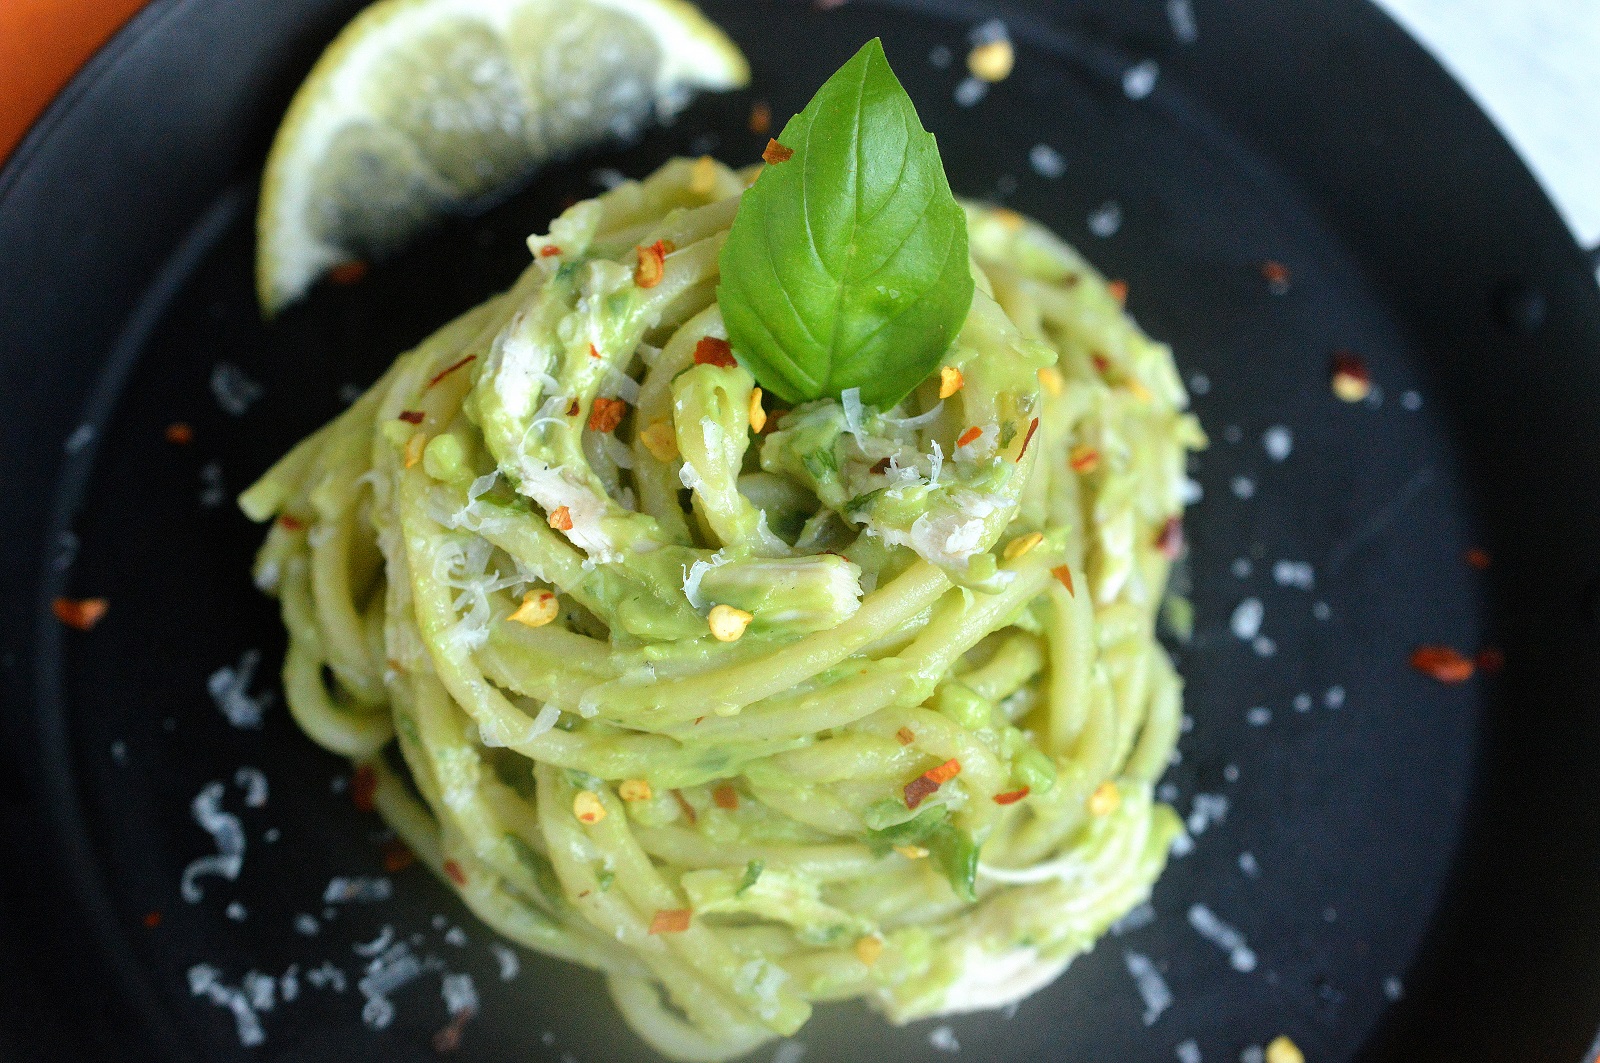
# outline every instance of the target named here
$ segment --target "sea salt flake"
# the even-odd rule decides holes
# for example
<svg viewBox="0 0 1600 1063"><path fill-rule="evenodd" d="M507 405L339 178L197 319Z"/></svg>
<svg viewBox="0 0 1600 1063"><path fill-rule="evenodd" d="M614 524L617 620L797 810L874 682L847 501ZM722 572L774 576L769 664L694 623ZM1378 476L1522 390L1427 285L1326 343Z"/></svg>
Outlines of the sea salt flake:
<svg viewBox="0 0 1600 1063"><path fill-rule="evenodd" d="M1116 936L1127 934L1151 924L1156 919L1156 913L1152 904L1148 901L1140 904L1131 909L1111 925L1110 932Z"/></svg>
<svg viewBox="0 0 1600 1063"><path fill-rule="evenodd" d="M1202 1053L1196 1041L1191 1038L1176 1045L1174 1050L1179 1063L1202 1063Z"/></svg>
<svg viewBox="0 0 1600 1063"><path fill-rule="evenodd" d="M1127 69L1122 76L1123 91L1130 100L1138 101L1147 98L1154 90L1159 74L1159 66L1155 61L1147 59Z"/></svg>
<svg viewBox="0 0 1600 1063"><path fill-rule="evenodd" d="M227 907L225 911L226 917L232 921L239 922L246 921L248 913L244 905L237 901L233 901Z"/></svg>
<svg viewBox="0 0 1600 1063"><path fill-rule="evenodd" d="M220 463L213 461L204 465L200 470L201 488L199 499L202 508L218 508L226 502L227 492Z"/></svg>
<svg viewBox="0 0 1600 1063"><path fill-rule="evenodd" d="M249 689L261 660L261 652L252 648L243 653L237 666L219 668L208 678L207 687L214 703L233 727L244 729L259 729L262 725L263 712L272 703L274 696L270 691L252 696Z"/></svg>
<svg viewBox="0 0 1600 1063"><path fill-rule="evenodd" d="M1205 939L1229 954L1230 964L1236 970L1247 974L1257 967L1257 957L1249 947L1243 934L1234 927L1222 921L1213 911L1203 904L1196 903L1189 909L1187 917L1191 926Z"/></svg>
<svg viewBox="0 0 1600 1063"><path fill-rule="evenodd" d="M243 989L228 986L220 981L221 972L209 964L196 964L186 972L191 995L202 997L221 1007L225 1007L233 1014L240 1043L245 1047L255 1047L265 1042L265 1035L259 1019Z"/></svg>
<svg viewBox="0 0 1600 1063"><path fill-rule="evenodd" d="M1056 149L1046 143L1038 143L1029 151L1029 161L1033 170L1042 177L1053 180L1061 177L1066 172L1066 161Z"/></svg>
<svg viewBox="0 0 1600 1063"><path fill-rule="evenodd" d="M946 1025L940 1025L929 1033L929 1041L934 1049L941 1052L954 1054L960 1052L960 1044L952 1028Z"/></svg>
<svg viewBox="0 0 1600 1063"><path fill-rule="evenodd" d="M1199 31L1196 17L1191 0L1167 0L1166 11L1170 27L1175 38L1182 44L1191 45L1198 41Z"/></svg>
<svg viewBox="0 0 1600 1063"><path fill-rule="evenodd" d="M1230 629L1237 638L1246 641L1253 639L1259 634L1264 618L1264 606L1260 599L1253 597L1243 599L1235 608L1230 619Z"/></svg>
<svg viewBox="0 0 1600 1063"><path fill-rule="evenodd" d="M1403 995L1403 986L1400 977L1391 975L1384 980L1382 988L1385 998L1392 1003L1400 1000Z"/></svg>
<svg viewBox="0 0 1600 1063"><path fill-rule="evenodd" d="M1346 693L1345 688L1339 685L1328 687L1323 697L1323 703L1326 708L1336 710L1342 708L1346 701Z"/></svg>
<svg viewBox="0 0 1600 1063"><path fill-rule="evenodd" d="M498 964L501 981L510 981L516 977L520 970L520 960L516 952L507 946L497 943L491 948Z"/></svg>
<svg viewBox="0 0 1600 1063"><path fill-rule="evenodd" d="M1274 656L1277 650L1277 643L1268 636L1258 636L1251 642L1252 648L1257 655L1263 657L1269 657Z"/></svg>
<svg viewBox="0 0 1600 1063"><path fill-rule="evenodd" d="M215 364L210 379L210 388L214 397L224 411L235 417L244 415L252 405L262 397L263 390L260 384L251 379L235 364L225 361Z"/></svg>
<svg viewBox="0 0 1600 1063"><path fill-rule="evenodd" d="M945 45L937 45L930 50L928 58L931 65L938 69L945 69L950 66L954 58L953 51Z"/></svg>
<svg viewBox="0 0 1600 1063"><path fill-rule="evenodd" d="M1246 722L1252 726L1258 727L1265 726L1271 722L1272 715L1269 708L1258 706L1248 710L1246 714Z"/></svg>
<svg viewBox="0 0 1600 1063"><path fill-rule="evenodd" d="M308 913L300 913L295 916L294 923L295 931L305 937L314 937L320 933L320 924L316 918Z"/></svg>
<svg viewBox="0 0 1600 1063"><path fill-rule="evenodd" d="M1245 579L1251 576L1254 567L1248 558L1241 557L1234 560L1230 567L1232 574L1239 579Z"/></svg>
<svg viewBox="0 0 1600 1063"><path fill-rule="evenodd" d="M1272 573L1274 581L1280 586L1304 590L1312 589L1315 582L1314 567L1308 562L1280 559L1274 563Z"/></svg>
<svg viewBox="0 0 1600 1063"><path fill-rule="evenodd" d="M96 431L93 425L87 424L79 424L64 442L64 449L69 454L75 454L86 448L94 439Z"/></svg>
<svg viewBox="0 0 1600 1063"><path fill-rule="evenodd" d="M1225 822L1229 811L1230 802L1226 796L1221 794L1199 793L1192 799L1191 812L1186 822L1189 834L1196 836L1203 834L1210 826Z"/></svg>
<svg viewBox="0 0 1600 1063"><path fill-rule="evenodd" d="M959 82L954 91L954 100L960 106L969 108L974 106L984 98L988 90L988 83L979 78L970 76Z"/></svg>
<svg viewBox="0 0 1600 1063"><path fill-rule="evenodd" d="M1262 436L1263 448L1271 460L1281 462L1287 459L1293 451L1293 435L1291 429L1281 424L1272 426L1265 430Z"/></svg>
<svg viewBox="0 0 1600 1063"><path fill-rule="evenodd" d="M772 1058L772 1063L800 1063L807 1049L803 1043L791 1040L785 1040L778 1045Z"/></svg>
<svg viewBox="0 0 1600 1063"><path fill-rule="evenodd" d="M382 902L389 899L393 892L392 882L386 877L350 877L336 876L330 880L324 892L323 899L325 904Z"/></svg>
<svg viewBox="0 0 1600 1063"><path fill-rule="evenodd" d="M1087 221L1088 228L1094 236L1104 239L1114 236L1123 225L1123 213L1121 205L1116 200L1108 200L1089 215Z"/></svg>
<svg viewBox="0 0 1600 1063"><path fill-rule="evenodd" d="M1197 372L1191 375L1189 382L1189 389L1195 396L1205 396L1211 391L1211 381L1208 375L1202 372Z"/></svg>
<svg viewBox="0 0 1600 1063"><path fill-rule="evenodd" d="M1144 1006L1142 1020L1145 1026L1152 1026L1173 1003L1173 996L1168 985L1154 962L1145 955L1131 951L1124 954L1125 964Z"/></svg>
<svg viewBox="0 0 1600 1063"><path fill-rule="evenodd" d="M215 875L234 882L242 870L246 838L238 818L221 809L225 790L222 782L211 782L204 787L191 804L191 811L195 820L212 838L217 850L215 854L195 859L183 871L179 890L187 903L196 904L203 898L203 891L197 882L201 876Z"/></svg>
<svg viewBox="0 0 1600 1063"><path fill-rule="evenodd" d="M1242 500L1248 500L1256 494L1256 485L1253 479L1244 475L1238 475L1233 478L1230 485L1233 495Z"/></svg>

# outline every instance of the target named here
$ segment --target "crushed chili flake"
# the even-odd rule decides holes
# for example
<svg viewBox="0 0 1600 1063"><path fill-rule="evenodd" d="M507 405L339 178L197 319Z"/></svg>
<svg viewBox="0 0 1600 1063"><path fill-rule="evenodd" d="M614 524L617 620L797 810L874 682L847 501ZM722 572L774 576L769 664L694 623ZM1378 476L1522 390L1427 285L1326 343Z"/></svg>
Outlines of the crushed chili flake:
<svg viewBox="0 0 1600 1063"><path fill-rule="evenodd" d="M1490 554L1482 548L1470 548L1464 555L1467 564L1473 568L1481 571L1489 568L1492 560Z"/></svg>
<svg viewBox="0 0 1600 1063"><path fill-rule="evenodd" d="M1336 396L1346 402L1355 403L1366 399L1372 391L1371 374L1364 360L1354 352L1347 350L1339 350L1333 355L1330 368L1330 379L1331 387Z"/></svg>
<svg viewBox="0 0 1600 1063"><path fill-rule="evenodd" d="M1479 651L1475 659L1477 667L1486 674L1496 674L1503 670L1505 663L1505 655L1499 648L1487 647Z"/></svg>
<svg viewBox="0 0 1600 1063"><path fill-rule="evenodd" d="M728 340L706 335L697 342L694 354L695 365L710 365L727 368L733 367L737 364L732 353L731 346Z"/></svg>
<svg viewBox="0 0 1600 1063"><path fill-rule="evenodd" d="M547 520L548 526L554 530L563 531L570 531L574 527L569 508L564 505L551 512Z"/></svg>
<svg viewBox="0 0 1600 1063"><path fill-rule="evenodd" d="M770 165L782 163L791 159L794 154L793 149L782 144L775 139L769 139L768 143L762 154L763 161Z"/></svg>
<svg viewBox="0 0 1600 1063"><path fill-rule="evenodd" d="M443 865L443 869L452 882L463 889L467 884L467 876L459 864L454 860L446 860Z"/></svg>
<svg viewBox="0 0 1600 1063"><path fill-rule="evenodd" d="M392 874L402 871L413 865L416 861L415 855L406 843L395 837L386 842L382 849L382 861L385 872Z"/></svg>
<svg viewBox="0 0 1600 1063"><path fill-rule="evenodd" d="M52 611L57 619L68 626L80 631L89 631L101 620L108 610L109 602L103 598L72 599L61 597L55 599L52 604Z"/></svg>
<svg viewBox="0 0 1600 1063"><path fill-rule="evenodd" d="M1017 790L997 794L993 797L993 801L997 804L1002 805L1010 805L1018 802L1027 797L1030 792L1030 787L1024 787Z"/></svg>
<svg viewBox="0 0 1600 1063"><path fill-rule="evenodd" d="M901 745L911 745L915 740L915 733L908 727L901 726L896 733L896 737Z"/></svg>
<svg viewBox="0 0 1600 1063"><path fill-rule="evenodd" d="M567 416L577 416L580 411L580 404L578 400L574 398L568 408L567 412Z"/></svg>
<svg viewBox="0 0 1600 1063"><path fill-rule="evenodd" d="M1128 296L1128 283L1122 280L1112 280L1107 283L1108 291L1120 306L1125 306Z"/></svg>
<svg viewBox="0 0 1600 1063"><path fill-rule="evenodd" d="M1182 519L1175 516L1168 519L1158 537L1156 546L1169 561L1175 561L1182 555L1185 545Z"/></svg>
<svg viewBox="0 0 1600 1063"><path fill-rule="evenodd" d="M1031 419L1027 430L1024 437L1022 446L1018 454L1017 461L1020 462L1027 452L1031 440L1038 429L1039 419L1036 417Z"/></svg>
<svg viewBox="0 0 1600 1063"><path fill-rule="evenodd" d="M1069 455L1069 465L1076 473L1085 474L1093 472L1100 464L1100 454L1096 449L1086 444L1080 444L1072 449Z"/></svg>
<svg viewBox="0 0 1600 1063"><path fill-rule="evenodd" d="M1279 296L1288 292L1290 285L1290 272L1287 266L1280 262L1273 260L1268 260L1261 265L1261 274L1268 284L1270 292Z"/></svg>
<svg viewBox="0 0 1600 1063"><path fill-rule="evenodd" d="M938 766L927 771L925 775L940 785L953 779L960 773L961 769L959 761L955 759L951 759Z"/></svg>
<svg viewBox="0 0 1600 1063"><path fill-rule="evenodd" d="M659 240L647 247L641 245L637 249L637 264L634 275L635 284L640 288L649 289L658 285L664 277L665 259L670 249L664 241Z"/></svg>
<svg viewBox="0 0 1600 1063"><path fill-rule="evenodd" d="M765 135L770 131L772 118L770 106L766 101L756 101L752 106L748 124L751 132L758 135Z"/></svg>
<svg viewBox="0 0 1600 1063"><path fill-rule="evenodd" d="M1069 566L1065 565L1055 567L1051 570L1051 574L1063 585L1069 594L1075 596L1075 592L1072 574Z"/></svg>
<svg viewBox="0 0 1600 1063"><path fill-rule="evenodd" d="M400 412L397 419L412 425L420 425L426 417L424 411L411 410Z"/></svg>
<svg viewBox="0 0 1600 1063"><path fill-rule="evenodd" d="M145 927L151 929L155 929L161 924L163 917L161 912L157 911L150 911L143 917L142 922Z"/></svg>
<svg viewBox="0 0 1600 1063"><path fill-rule="evenodd" d="M369 266L364 260L349 260L333 267L329 273L330 280L334 283L343 286L353 285L360 282L366 276Z"/></svg>
<svg viewBox="0 0 1600 1063"><path fill-rule="evenodd" d="M442 1054L452 1053L459 1049L465 1025L475 1016L476 1008L466 1007L454 1014L448 1024L434 1033L431 1043L435 1052Z"/></svg>
<svg viewBox="0 0 1600 1063"><path fill-rule="evenodd" d="M194 434L192 427L184 422L174 422L166 427L164 434L166 441L175 445L187 445L193 442Z"/></svg>
<svg viewBox="0 0 1600 1063"><path fill-rule="evenodd" d="M876 462L869 470L871 474L878 475L886 474L890 466L890 459L886 457Z"/></svg>
<svg viewBox="0 0 1600 1063"><path fill-rule="evenodd" d="M1422 646L1414 650L1410 658L1411 667L1445 684L1459 684L1471 678L1475 670L1474 662L1451 647L1439 646Z"/></svg>
<svg viewBox="0 0 1600 1063"><path fill-rule="evenodd" d="M550 244L546 244L540 248L539 253L540 257L553 257L561 254L561 249L558 245Z"/></svg>
<svg viewBox="0 0 1600 1063"><path fill-rule="evenodd" d="M287 512L279 516L276 523L287 531L294 532L304 531L308 525Z"/></svg>
<svg viewBox="0 0 1600 1063"><path fill-rule="evenodd" d="M626 403L620 398L597 397L593 402L588 423L589 430L604 433L613 432L621 422L627 409Z"/></svg>
<svg viewBox="0 0 1600 1063"><path fill-rule="evenodd" d="M349 790L352 802L359 811L370 812L374 810L374 799L377 787L377 777L374 769L369 765L363 764L358 767L353 776Z"/></svg>
<svg viewBox="0 0 1600 1063"><path fill-rule="evenodd" d="M720 784L713 789L712 795L714 804L721 809L732 811L738 809L740 801L737 790L730 784Z"/></svg>
<svg viewBox="0 0 1600 1063"><path fill-rule="evenodd" d="M448 376L472 362L478 357L474 354L469 354L434 375L429 381L428 388L432 388Z"/></svg>
<svg viewBox="0 0 1600 1063"><path fill-rule="evenodd" d="M595 344L590 342L588 349L588 353L590 358L598 360L602 357Z"/></svg>
<svg viewBox="0 0 1600 1063"><path fill-rule="evenodd" d="M679 807L691 825L697 823L697 814L692 804L688 802L680 790L672 788L671 793Z"/></svg>
<svg viewBox="0 0 1600 1063"><path fill-rule="evenodd" d="M939 788L939 784L930 779L925 774L914 779L904 787L904 799L907 807L914 810L929 796L936 792Z"/></svg>
<svg viewBox="0 0 1600 1063"><path fill-rule="evenodd" d="M1110 361L1105 355L1098 353L1091 354L1092 363L1099 374L1103 375L1110 369Z"/></svg>
<svg viewBox="0 0 1600 1063"><path fill-rule="evenodd" d="M982 430L976 426L970 426L957 439L957 447L963 447L968 445L977 439L982 435Z"/></svg>
<svg viewBox="0 0 1600 1063"><path fill-rule="evenodd" d="M651 921L648 933L652 935L656 935L685 932L689 927L692 915L691 909L670 909L656 911Z"/></svg>

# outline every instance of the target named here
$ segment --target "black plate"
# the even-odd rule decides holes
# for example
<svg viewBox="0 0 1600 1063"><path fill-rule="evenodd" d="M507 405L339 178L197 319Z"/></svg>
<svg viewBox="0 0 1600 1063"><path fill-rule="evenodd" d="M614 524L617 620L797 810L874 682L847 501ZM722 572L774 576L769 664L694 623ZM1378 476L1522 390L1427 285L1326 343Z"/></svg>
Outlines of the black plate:
<svg viewBox="0 0 1600 1063"><path fill-rule="evenodd" d="M559 166L485 218L449 225L354 289L322 289L270 328L259 324L250 293L254 186L269 135L310 60L359 5L352 0L157 0L76 80L0 176L0 523L5 711L0 1055L17 1059L430 1059L443 970L473 974L483 1004L462 1038L461 1058L600 1062L647 1058L592 977L526 953L505 982L487 932L419 870L395 873L390 902L323 908L330 876L381 874L381 824L340 793L344 767L302 738L275 704L260 731L231 728L207 696L208 677L256 649L263 659L252 693L272 690L282 638L275 610L246 577L259 532L217 497L237 491L410 343L518 273L523 240L569 198L591 194L596 166L641 175L671 154L707 150L743 164L765 143L746 126L753 98L786 116L867 37L878 33L940 143L958 192L1005 202L1047 221L1131 287L1131 308L1151 333L1174 344L1213 444L1195 473L1206 494L1190 520L1198 633L1180 653L1194 725L1167 780L1186 814L1199 794L1226 796L1229 811L1158 884L1153 923L1110 938L1012 1016L966 1016L947 1023L969 1059L1168 1061L1186 1040L1215 1062L1288 1032L1314 1061L1587 1061L1600 1006L1600 590L1600 299L1584 259L1521 164L1456 86L1387 19L1359 0L1196 0L1198 41L1184 41L1181 2L853 3L829 12L778 0L706 2L753 59L753 91L705 100L637 146ZM939 1059L928 1024L893 1030L855 1006L825 1008L800 1035L809 1061ZM382 1032L363 1026L359 944L388 925L441 966L394 995L396 1019ZM179 896L183 866L212 849L189 804L214 779L248 836L239 880L208 879L198 904ZM299 995L260 1015L265 1047L242 1048L234 1014L189 989L195 964L212 964L226 985L299 967ZM998 15L1019 45L1017 73L969 108L955 102L969 30ZM1503 648L1505 672L1447 688L1406 667L1417 643ZM1342 347L1366 357L1382 396L1352 407L1329 394L1327 362ZM1258 962L1247 974L1188 924L1197 902L1242 931ZM1131 952L1158 964L1175 999L1150 1027L1125 965ZM107 596L112 610L91 634L67 631L48 615L57 594ZM263 387L240 417L220 410L210 380L224 362ZM1240 640L1230 622L1243 599L1264 603L1263 642ZM233 781L241 765L263 770L271 793L259 809ZM329 960L345 973L346 991L313 987L307 972ZM1269 258L1290 267L1290 291L1274 295L1260 269ZM1160 67L1148 98L1124 74L1146 59ZM1293 436L1287 459L1269 456L1263 434L1282 426ZM1066 161L1054 178L1029 162L1040 143ZM193 445L167 444L164 426L191 422ZM1462 560L1471 546L1493 555L1486 573Z"/></svg>

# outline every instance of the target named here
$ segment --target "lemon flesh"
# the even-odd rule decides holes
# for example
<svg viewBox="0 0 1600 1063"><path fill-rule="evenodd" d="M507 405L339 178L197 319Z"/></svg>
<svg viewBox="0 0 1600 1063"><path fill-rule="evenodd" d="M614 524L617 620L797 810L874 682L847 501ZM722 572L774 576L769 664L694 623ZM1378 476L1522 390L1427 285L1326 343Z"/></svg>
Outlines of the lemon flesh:
<svg viewBox="0 0 1600 1063"><path fill-rule="evenodd" d="M267 159L257 223L257 287L262 309L270 315L301 296L318 277L340 262L385 258L437 217L479 206L528 177L541 164L597 145L634 138L653 121L670 119L697 90L727 90L748 83L748 63L729 39L686 0L380 0L352 21L323 54L293 100Z"/></svg>

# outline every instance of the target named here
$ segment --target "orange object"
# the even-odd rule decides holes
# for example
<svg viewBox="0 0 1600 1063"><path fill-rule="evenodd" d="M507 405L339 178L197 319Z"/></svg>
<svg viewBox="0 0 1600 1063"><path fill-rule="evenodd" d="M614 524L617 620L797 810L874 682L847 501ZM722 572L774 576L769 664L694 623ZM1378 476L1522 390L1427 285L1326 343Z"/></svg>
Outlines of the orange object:
<svg viewBox="0 0 1600 1063"><path fill-rule="evenodd" d="M9 155L47 105L96 50L144 4L145 0L7 0L0 4L0 162Z"/></svg>
<svg viewBox="0 0 1600 1063"><path fill-rule="evenodd" d="M1443 683L1450 684L1462 683L1471 678L1475 670L1475 662L1453 648L1444 646L1420 646L1411 654L1410 663L1413 668Z"/></svg>

